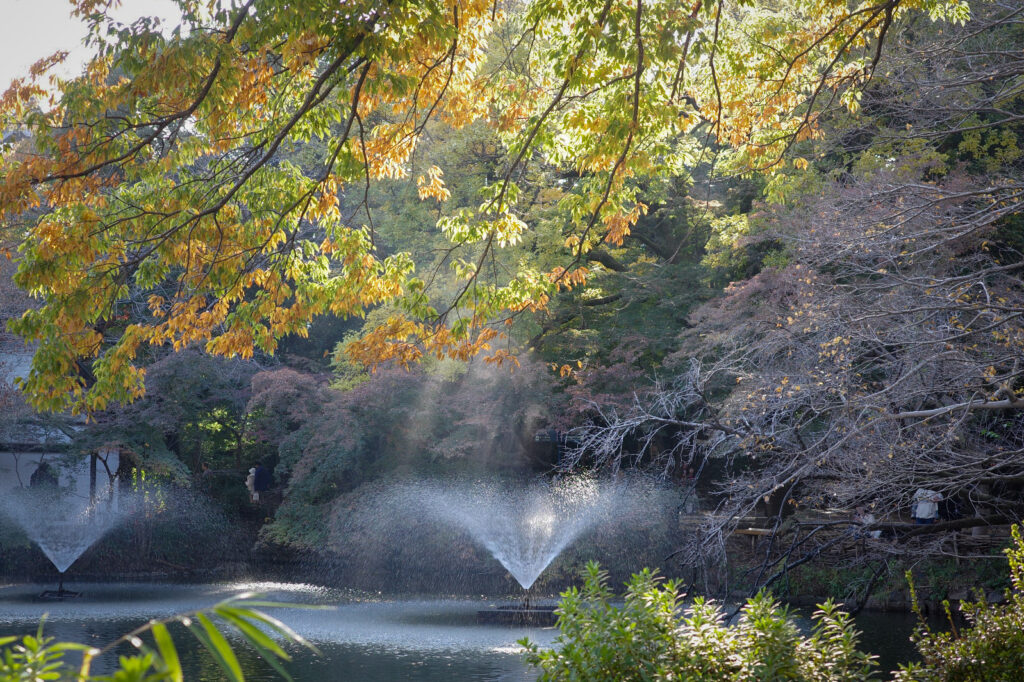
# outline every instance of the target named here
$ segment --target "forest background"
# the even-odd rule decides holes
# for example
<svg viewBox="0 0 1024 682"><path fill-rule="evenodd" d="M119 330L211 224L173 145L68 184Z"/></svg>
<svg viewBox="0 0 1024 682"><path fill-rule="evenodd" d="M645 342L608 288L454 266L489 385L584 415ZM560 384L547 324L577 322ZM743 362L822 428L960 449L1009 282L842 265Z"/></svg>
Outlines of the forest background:
<svg viewBox="0 0 1024 682"><path fill-rule="evenodd" d="M234 558L245 558L256 533L263 554L322 559L351 572L349 512L387 482L408 477L641 469L699 493L704 516L674 542L670 568L706 591L774 584L822 559L817 586L860 598L927 558L937 585L951 571L935 557L976 562L974 581L997 580L990 541L950 549L951 533L1019 521L1022 503L1022 192L1020 135L1024 78L1019 2L745 3L646 3L639 1L564 3L241 3L229 6L182 1L182 29L163 33L149 21L117 26L96 2L77 2L97 54L82 77L46 86L46 62L4 94L0 208L4 232L3 313L36 353L20 392L6 391L1 428L7 443L34 426L68 435L73 455L117 443L126 480L170 483L215 500L216 511L203 518L166 500L163 524L138 522L91 555L97 567L114 555L186 568L204 563L177 548L239 528ZM938 491L957 508L944 522L901 532L898 542L871 543L836 567L830 553L859 540L860 524L818 512L864 507L885 524L906 521L917 488ZM273 466L282 495L269 506L251 508L240 481L257 461ZM728 534L755 516L765 525L757 560L727 561ZM26 542L6 528L3 545L26 549L0 558L18 571L33 561Z"/></svg>

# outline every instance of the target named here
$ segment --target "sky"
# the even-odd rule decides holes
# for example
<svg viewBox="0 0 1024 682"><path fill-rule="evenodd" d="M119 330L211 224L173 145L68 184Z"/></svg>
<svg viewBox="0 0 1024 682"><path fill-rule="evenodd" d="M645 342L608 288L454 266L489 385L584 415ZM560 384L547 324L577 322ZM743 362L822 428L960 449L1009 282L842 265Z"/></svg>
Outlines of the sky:
<svg viewBox="0 0 1024 682"><path fill-rule="evenodd" d="M12 78L28 74L29 67L39 59L62 49L70 50L71 54L61 74L67 76L78 72L88 56L82 44L86 31L85 24L70 16L71 6L69 0L0 0L0 92L6 89ZM150 14L166 18L175 15L172 0L123 0L115 15L119 20L128 22L140 16Z"/></svg>

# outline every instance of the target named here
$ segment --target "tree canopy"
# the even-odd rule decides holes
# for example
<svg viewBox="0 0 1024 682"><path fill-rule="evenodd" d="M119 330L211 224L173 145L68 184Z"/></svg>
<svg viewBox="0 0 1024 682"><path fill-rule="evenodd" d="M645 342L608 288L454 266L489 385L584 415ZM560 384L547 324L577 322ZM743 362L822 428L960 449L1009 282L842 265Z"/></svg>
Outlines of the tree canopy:
<svg viewBox="0 0 1024 682"><path fill-rule="evenodd" d="M366 364L417 361L424 353L460 358L483 353L490 361L514 360L512 349L497 344L515 315L544 308L557 291L585 283L594 268L587 256L601 245L619 245L648 210L641 193L652 179L669 175L687 180L698 165L747 174L808 167L792 147L821 136L821 112L835 101L855 111L895 23L918 13L962 23L970 12L961 0L801 0L779 4L753 1L537 0L527 3L474 0L249 1L228 3L178 0L182 23L166 32L145 18L127 27L114 24L95 0L74 0L74 12L88 21L94 56L81 76L44 88L47 70L61 55L42 62L0 97L0 127L28 132L4 143L0 165L0 217L18 245L18 284L40 300L12 326L38 349L24 388L36 407L92 412L144 392L141 347L204 345L208 353L245 357L275 350L282 335L305 334L312 317L362 315L368 307L388 303L394 312L348 350ZM416 272L419 255L381 249L368 196L375 186L414 181L421 200L439 203L435 227L447 244L431 270ZM426 159L427 171L413 179L408 172L419 143L441 128L474 124L489 126L499 143L494 170L476 197L453 200L443 166ZM520 209L526 175L540 167L557 179L558 265L503 258L532 229ZM287 156L302 145L303 164Z"/></svg>
<svg viewBox="0 0 1024 682"><path fill-rule="evenodd" d="M793 567L864 531L856 524L840 521L843 532L824 533L828 522L785 523L794 510L865 509L894 526L909 516L918 489L937 491L945 501L943 522L912 528L896 544L875 543L858 560L880 570L889 559L940 555L951 531L1009 523L1020 519L1024 414L1021 357L1024 346L1024 300L1021 208L1024 168L1020 144L1024 106L1020 85L1024 65L1015 50L1022 40L1021 4L979 3L967 24L908 22L883 56L855 115L834 108L822 122L823 137L800 143L796 150L814 161L806 168L781 171L767 182L762 200L716 225L731 230L732 253L755 244L775 250L754 275L738 278L721 295L693 312L659 369L660 382L619 405L604 403L583 434L574 461L596 461L612 466L640 461L671 471L683 464L715 467L719 515L702 541L718 547L721 528L751 514L764 514L773 530L761 578L780 579Z"/></svg>

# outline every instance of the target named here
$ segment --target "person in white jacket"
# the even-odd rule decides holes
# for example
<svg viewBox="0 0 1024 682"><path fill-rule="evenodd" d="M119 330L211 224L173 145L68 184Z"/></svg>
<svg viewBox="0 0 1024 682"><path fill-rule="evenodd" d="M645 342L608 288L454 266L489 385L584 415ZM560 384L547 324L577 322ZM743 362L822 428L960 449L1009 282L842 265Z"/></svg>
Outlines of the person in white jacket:
<svg viewBox="0 0 1024 682"><path fill-rule="evenodd" d="M256 469L251 467L245 480L245 485L249 493L251 503L257 503L259 500L259 493L255 491L255 477Z"/></svg>

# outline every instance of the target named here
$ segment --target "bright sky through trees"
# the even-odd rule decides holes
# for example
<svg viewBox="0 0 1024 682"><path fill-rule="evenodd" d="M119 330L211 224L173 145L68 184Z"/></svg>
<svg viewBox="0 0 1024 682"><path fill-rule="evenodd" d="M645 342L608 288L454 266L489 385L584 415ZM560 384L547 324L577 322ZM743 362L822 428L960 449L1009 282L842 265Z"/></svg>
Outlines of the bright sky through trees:
<svg viewBox="0 0 1024 682"><path fill-rule="evenodd" d="M0 5L0 90L4 90L13 78L25 75L34 62L59 50L70 50L69 56L64 69L58 71L64 76L76 75L90 54L81 43L86 34L86 27L83 22L71 16L72 5L66 0L1 0ZM170 17L178 16L171 0L127 0L111 14L120 21L129 23L141 15L160 16L169 22Z"/></svg>

